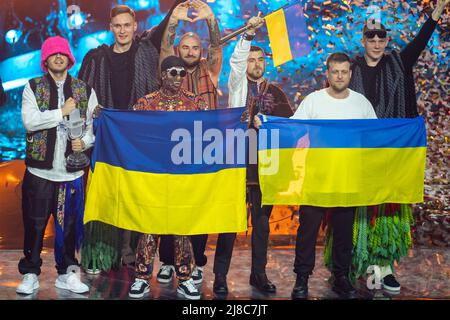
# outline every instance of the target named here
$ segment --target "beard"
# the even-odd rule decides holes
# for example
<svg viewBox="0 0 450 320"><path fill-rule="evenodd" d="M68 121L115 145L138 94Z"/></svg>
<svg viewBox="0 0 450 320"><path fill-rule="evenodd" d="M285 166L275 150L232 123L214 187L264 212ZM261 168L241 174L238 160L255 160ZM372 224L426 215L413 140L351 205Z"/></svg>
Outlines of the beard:
<svg viewBox="0 0 450 320"><path fill-rule="evenodd" d="M344 85L340 85L332 84L330 82L330 86L335 92L340 93L344 91L348 88L348 83Z"/></svg>
<svg viewBox="0 0 450 320"><path fill-rule="evenodd" d="M259 68L257 69L255 69L250 72L247 72L248 77L252 80L255 81L256 81L263 77L264 75L264 70Z"/></svg>
<svg viewBox="0 0 450 320"><path fill-rule="evenodd" d="M192 68L197 66L200 62L201 57L198 57L197 60L191 61L184 60L188 58L190 59L194 58L195 60L195 57L193 57L189 56L191 57L182 58L182 59L185 64L187 68Z"/></svg>

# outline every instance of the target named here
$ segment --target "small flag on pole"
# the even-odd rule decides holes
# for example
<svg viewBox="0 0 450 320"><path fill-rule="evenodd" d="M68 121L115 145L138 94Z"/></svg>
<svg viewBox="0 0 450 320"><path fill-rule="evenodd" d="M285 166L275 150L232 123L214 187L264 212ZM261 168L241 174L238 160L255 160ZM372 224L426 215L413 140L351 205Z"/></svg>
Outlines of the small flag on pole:
<svg viewBox="0 0 450 320"><path fill-rule="evenodd" d="M268 14L265 18L271 47L273 56L274 66L278 66L291 60L310 53L310 48L308 38L306 22L303 13L301 2L299 2Z"/></svg>

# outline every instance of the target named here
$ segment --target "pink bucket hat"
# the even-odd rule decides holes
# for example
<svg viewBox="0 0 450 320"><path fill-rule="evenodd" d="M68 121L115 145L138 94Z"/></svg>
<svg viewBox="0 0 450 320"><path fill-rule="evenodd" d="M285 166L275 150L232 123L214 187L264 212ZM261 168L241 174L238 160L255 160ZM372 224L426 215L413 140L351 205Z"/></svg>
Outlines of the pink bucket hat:
<svg viewBox="0 0 450 320"><path fill-rule="evenodd" d="M46 39L42 45L41 50L41 67L44 72L49 72L45 64L45 63L49 56L59 53L64 55L69 58L69 65L68 70L75 64L75 59L72 53L68 42L66 39L59 36L54 36Z"/></svg>

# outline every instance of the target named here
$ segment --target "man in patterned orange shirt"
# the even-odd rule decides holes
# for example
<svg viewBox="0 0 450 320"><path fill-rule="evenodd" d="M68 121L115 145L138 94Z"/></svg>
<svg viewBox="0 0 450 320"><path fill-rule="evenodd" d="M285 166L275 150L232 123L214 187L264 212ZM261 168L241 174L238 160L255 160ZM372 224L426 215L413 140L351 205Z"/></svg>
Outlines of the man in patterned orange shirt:
<svg viewBox="0 0 450 320"><path fill-rule="evenodd" d="M186 111L207 110L208 106L202 97L186 90L181 87L184 78L187 74L183 60L175 56L169 56L161 62L161 71L162 85L159 91L156 91L145 96L139 99L133 107L134 110L165 111Z"/></svg>
<svg viewBox="0 0 450 320"><path fill-rule="evenodd" d="M183 60L175 56L169 56L162 61L161 66L161 71L162 85L160 90L149 94L139 99L133 107L134 110L161 111L186 111L207 110L208 106L201 97L181 88L183 78L186 76L186 72ZM145 294L150 292L149 280L152 274L154 259L158 244L159 235L146 234L142 234L139 240L136 256L135 271L135 282L130 286L129 295L132 298L142 298ZM194 284L192 277L192 273L194 265L192 246L189 236L184 236L174 235L174 244L175 270L179 283L176 291L187 299L197 300L202 296Z"/></svg>

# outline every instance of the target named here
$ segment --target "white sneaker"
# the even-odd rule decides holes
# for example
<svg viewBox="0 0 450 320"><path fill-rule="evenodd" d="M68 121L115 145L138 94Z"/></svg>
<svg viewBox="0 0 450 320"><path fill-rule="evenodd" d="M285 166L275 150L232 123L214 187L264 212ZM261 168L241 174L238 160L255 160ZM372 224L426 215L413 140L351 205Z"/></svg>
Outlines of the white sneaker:
<svg viewBox="0 0 450 320"><path fill-rule="evenodd" d="M160 283L168 283L172 281L175 271L175 269L173 265L169 265L163 264L160 269L157 275L157 281Z"/></svg>
<svg viewBox="0 0 450 320"><path fill-rule="evenodd" d="M201 294L195 286L193 281L191 277L190 279L180 282L177 288L177 292L186 298L190 300L198 300L201 298Z"/></svg>
<svg viewBox="0 0 450 320"><path fill-rule="evenodd" d="M86 274L93 275L97 275L101 273L101 270L99 269L91 269L87 268L89 269L85 269Z"/></svg>
<svg viewBox="0 0 450 320"><path fill-rule="evenodd" d="M150 288L149 283L145 280L136 278L134 283L131 286L129 290L129 297L137 299L145 297L144 296L144 295L150 292Z"/></svg>
<svg viewBox="0 0 450 320"><path fill-rule="evenodd" d="M203 279L203 267L195 266L192 274L192 278L195 285L198 285L202 283Z"/></svg>
<svg viewBox="0 0 450 320"><path fill-rule="evenodd" d="M79 275L73 272L70 272L72 273L61 275L59 275L55 282L55 287L62 289L68 290L75 293L85 293L89 291L89 287L85 284L80 281L80 279Z"/></svg>
<svg viewBox="0 0 450 320"><path fill-rule="evenodd" d="M39 283L37 275L33 273L28 273L23 276L23 277L22 281L18 287L16 288L16 292L20 294L24 294L28 295L33 293L33 291L39 288Z"/></svg>

